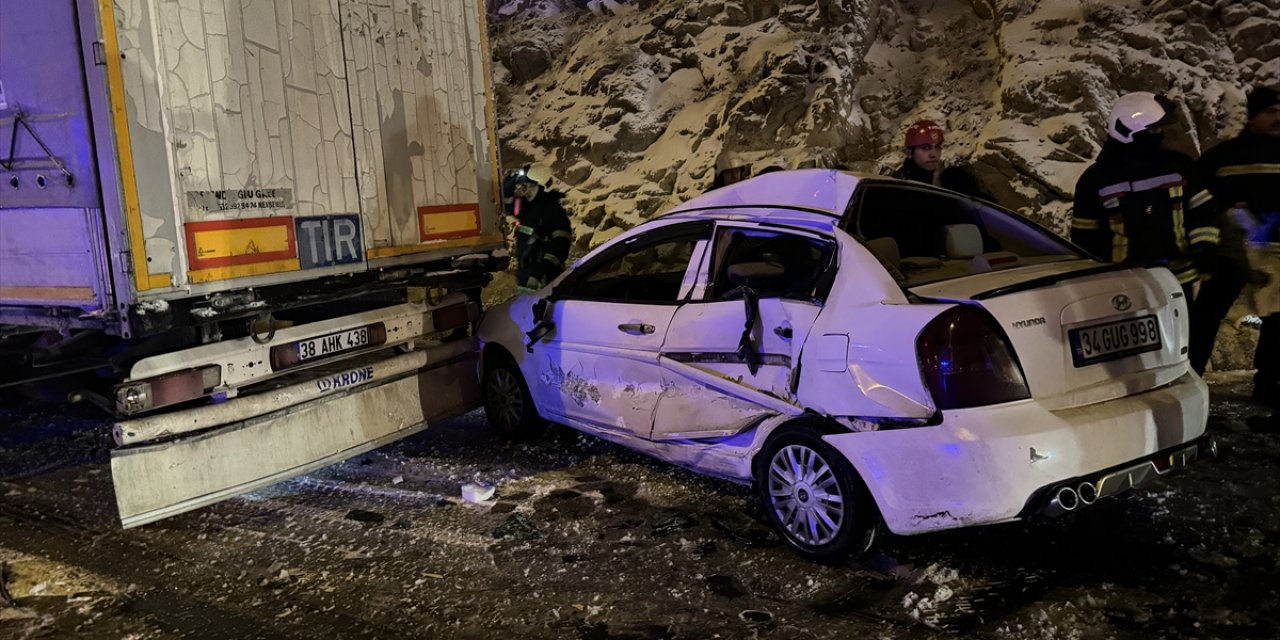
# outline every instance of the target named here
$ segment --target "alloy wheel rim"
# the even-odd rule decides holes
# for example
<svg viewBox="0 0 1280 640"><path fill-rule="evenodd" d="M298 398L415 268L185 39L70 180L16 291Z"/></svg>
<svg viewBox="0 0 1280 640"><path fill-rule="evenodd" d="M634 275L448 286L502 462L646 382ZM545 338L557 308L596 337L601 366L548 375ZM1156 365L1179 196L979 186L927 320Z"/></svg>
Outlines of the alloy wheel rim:
<svg viewBox="0 0 1280 640"><path fill-rule="evenodd" d="M789 445L778 451L770 462L767 482L769 499L777 519L789 537L804 544L818 546L830 543L840 533L845 517L845 502L834 470L817 451L802 445Z"/></svg>
<svg viewBox="0 0 1280 640"><path fill-rule="evenodd" d="M499 369L494 371L490 377L488 385L488 393L490 413L500 424L504 429L513 429L520 424L524 407L524 403L518 382L513 374L505 369Z"/></svg>

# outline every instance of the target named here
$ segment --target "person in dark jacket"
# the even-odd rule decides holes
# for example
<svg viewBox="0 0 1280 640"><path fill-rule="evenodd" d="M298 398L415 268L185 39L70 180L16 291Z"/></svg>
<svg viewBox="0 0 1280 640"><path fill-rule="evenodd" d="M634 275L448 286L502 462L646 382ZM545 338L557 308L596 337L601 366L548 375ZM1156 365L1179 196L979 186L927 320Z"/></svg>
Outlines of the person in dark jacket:
<svg viewBox="0 0 1280 640"><path fill-rule="evenodd" d="M565 267L572 239L571 225L568 214L561 203L565 194L551 189L552 175L550 167L540 163L532 163L510 177L504 186L504 195L511 198L512 213L517 219L516 235L517 289L529 291L541 289L558 276Z"/></svg>
<svg viewBox="0 0 1280 640"><path fill-rule="evenodd" d="M1145 91L1122 95L1108 117L1108 138L1095 162L1081 175L1075 187L1071 239L1102 261L1140 265L1165 261L1183 286L1186 299L1190 302L1198 273L1191 258L1194 252L1210 250L1219 240L1219 231L1214 222L1208 192L1198 187L1192 160L1184 154L1163 148L1163 127L1176 118L1173 102Z"/></svg>
<svg viewBox="0 0 1280 640"><path fill-rule="evenodd" d="M1213 334L1207 343L1210 350L1219 325L1252 273L1245 259L1244 248L1244 228L1248 229L1247 241L1253 243L1280 243L1280 91L1280 87L1259 86L1250 91L1247 100L1248 119L1244 129L1237 137L1220 144L1205 153L1199 164L1219 211L1243 222L1243 226L1229 225L1234 232L1229 238L1224 229L1222 246L1212 278L1206 282L1201 294L1206 299L1202 310L1199 298L1192 315L1194 324L1197 310L1204 315L1204 322L1212 324ZM1250 420L1250 427L1262 430L1280 430L1280 313L1270 313L1262 318L1262 325L1254 357L1255 374L1253 397L1274 409L1269 418ZM1280 282L1257 282L1259 286L1280 287ZM1226 275L1221 282L1216 282L1222 274Z"/></svg>
<svg viewBox="0 0 1280 640"><path fill-rule="evenodd" d="M889 174L897 178L931 184L972 197L992 201L991 196L983 192L977 182L969 172L957 166L944 166L941 159L941 153L945 139L943 129L933 121L921 120L913 124L905 131L904 142L906 157L901 167Z"/></svg>
<svg viewBox="0 0 1280 640"><path fill-rule="evenodd" d="M747 179L751 176L751 165L737 154L724 149L717 157L714 169L715 172L712 183L703 193L709 192Z"/></svg>

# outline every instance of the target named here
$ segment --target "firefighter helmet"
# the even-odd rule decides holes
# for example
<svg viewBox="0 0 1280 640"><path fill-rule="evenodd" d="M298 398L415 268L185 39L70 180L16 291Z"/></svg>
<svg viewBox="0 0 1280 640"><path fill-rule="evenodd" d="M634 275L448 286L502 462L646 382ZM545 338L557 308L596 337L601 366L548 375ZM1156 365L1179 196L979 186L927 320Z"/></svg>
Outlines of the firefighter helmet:
<svg viewBox="0 0 1280 640"><path fill-rule="evenodd" d="M544 189L549 189L552 178L552 171L549 165L542 163L531 163L525 171L524 175L524 179L537 184Z"/></svg>
<svg viewBox="0 0 1280 640"><path fill-rule="evenodd" d="M932 144L937 145L944 143L944 136L942 128L933 121L925 120L914 122L906 131L905 136L905 146L909 148L919 146Z"/></svg>
<svg viewBox="0 0 1280 640"><path fill-rule="evenodd" d="M1108 119L1108 132L1111 138L1126 144L1131 143L1135 134L1157 127L1169 124L1176 118L1174 103L1163 96L1147 92L1133 92L1119 97Z"/></svg>

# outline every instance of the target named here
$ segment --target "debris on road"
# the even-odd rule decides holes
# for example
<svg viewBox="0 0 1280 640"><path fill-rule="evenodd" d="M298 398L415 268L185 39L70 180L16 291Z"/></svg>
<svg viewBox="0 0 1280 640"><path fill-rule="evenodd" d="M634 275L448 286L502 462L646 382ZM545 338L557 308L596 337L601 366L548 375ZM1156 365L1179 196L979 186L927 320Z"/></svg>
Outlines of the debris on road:
<svg viewBox="0 0 1280 640"><path fill-rule="evenodd" d="M769 629L774 627L774 618L773 614L767 611L759 610L744 610L739 613L739 617L742 621L747 623L751 628L758 629Z"/></svg>
<svg viewBox="0 0 1280 640"><path fill-rule="evenodd" d="M652 531L653 535L658 536L668 535L677 531L694 527L697 523L692 517L685 514L678 513L670 516L656 523L652 527Z"/></svg>
<svg viewBox="0 0 1280 640"><path fill-rule="evenodd" d="M737 542L749 547L768 547L778 545L781 541L779 537L773 530L758 527L745 526L739 527L733 527L716 518L711 518L711 524L715 529L724 533Z"/></svg>
<svg viewBox="0 0 1280 640"><path fill-rule="evenodd" d="M504 522L493 531L493 538L510 538L514 540L525 541L535 539L541 536L536 526L527 517L518 513L511 513Z"/></svg>
<svg viewBox="0 0 1280 640"><path fill-rule="evenodd" d="M474 504L481 504L493 499L495 492L495 488L493 484L485 482L476 482L462 485L461 490L461 494L464 501Z"/></svg>

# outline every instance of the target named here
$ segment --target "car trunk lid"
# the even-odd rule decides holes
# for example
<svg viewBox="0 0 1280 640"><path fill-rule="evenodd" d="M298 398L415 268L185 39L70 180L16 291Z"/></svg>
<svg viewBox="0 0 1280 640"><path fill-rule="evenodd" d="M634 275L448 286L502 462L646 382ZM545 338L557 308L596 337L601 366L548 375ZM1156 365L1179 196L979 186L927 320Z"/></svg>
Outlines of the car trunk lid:
<svg viewBox="0 0 1280 640"><path fill-rule="evenodd" d="M1002 326L1021 363L1033 397L1051 409L1066 409L1139 393L1167 384L1186 372L1187 304L1180 286L1168 270L1074 261L1063 264L985 274L913 288L912 293L936 300L966 301L982 305Z"/></svg>

